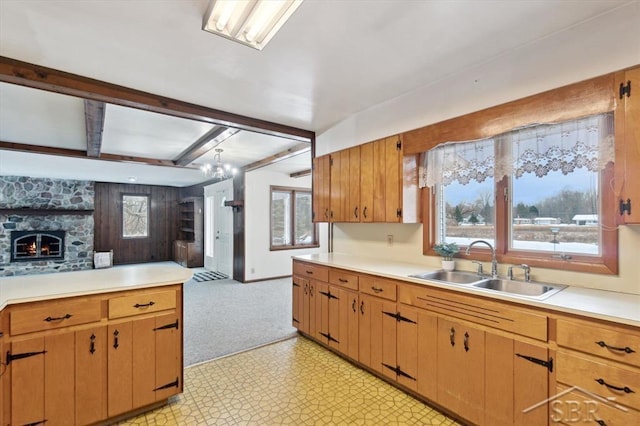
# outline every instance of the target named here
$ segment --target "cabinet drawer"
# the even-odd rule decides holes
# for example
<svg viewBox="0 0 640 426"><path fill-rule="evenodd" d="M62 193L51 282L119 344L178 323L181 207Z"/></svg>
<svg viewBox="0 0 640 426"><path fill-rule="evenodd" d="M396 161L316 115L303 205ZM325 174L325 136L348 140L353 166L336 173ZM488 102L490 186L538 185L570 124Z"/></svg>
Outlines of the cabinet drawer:
<svg viewBox="0 0 640 426"><path fill-rule="evenodd" d="M640 409L640 371L631 367L626 369L605 364L604 362L595 361L562 351L557 351L556 378L558 382L571 386L577 386L601 396L605 398L614 397L616 402L633 408Z"/></svg>
<svg viewBox="0 0 640 426"><path fill-rule="evenodd" d="M359 281L359 286L361 292L394 301L397 299L397 285L395 281L369 276L360 276Z"/></svg>
<svg viewBox="0 0 640 426"><path fill-rule="evenodd" d="M327 282L329 273L328 267L301 262L295 261L293 265L293 274L321 281Z"/></svg>
<svg viewBox="0 0 640 426"><path fill-rule="evenodd" d="M622 328L601 326L588 321L572 320L561 318L557 319L557 345L573 349L590 354L637 366L640 366L640 333L627 330Z"/></svg>
<svg viewBox="0 0 640 426"><path fill-rule="evenodd" d="M341 286L357 291L358 289L358 275L353 273L349 273L345 271L338 269L330 269L329 274L329 283Z"/></svg>
<svg viewBox="0 0 640 426"><path fill-rule="evenodd" d="M11 335L16 335L40 331L44 331L64 327L100 321L101 317L101 303L99 298L86 299L56 300L42 303L37 306L23 309L19 307L12 309L10 315L10 331Z"/></svg>
<svg viewBox="0 0 640 426"><path fill-rule="evenodd" d="M165 290L167 291L148 292L111 298L108 303L108 317L111 319L156 312L176 308L176 290Z"/></svg>
<svg viewBox="0 0 640 426"><path fill-rule="evenodd" d="M577 389L571 390L567 387L562 385L558 385L556 395L553 400L550 412L551 425L560 422L567 425L572 425L576 424L576 420L580 415L580 425L586 423L595 425L599 424L609 426L625 426L636 424L639 417L640 419L640 412L617 405L615 401L600 400ZM587 419L593 421L587 423Z"/></svg>
<svg viewBox="0 0 640 426"><path fill-rule="evenodd" d="M492 301L480 297L463 295L423 286L403 285L399 290L398 298L399 302L422 308L430 311L499 329L534 338L543 341L547 341L547 316L539 313L505 303Z"/></svg>

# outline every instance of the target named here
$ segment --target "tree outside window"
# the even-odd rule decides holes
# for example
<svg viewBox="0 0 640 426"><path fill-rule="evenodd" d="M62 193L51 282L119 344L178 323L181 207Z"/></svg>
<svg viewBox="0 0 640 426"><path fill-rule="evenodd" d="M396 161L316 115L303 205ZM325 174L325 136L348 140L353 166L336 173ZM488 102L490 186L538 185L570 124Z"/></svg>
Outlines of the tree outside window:
<svg viewBox="0 0 640 426"><path fill-rule="evenodd" d="M148 196L132 195L122 195L122 216L123 220L122 227L122 232L123 238L144 238L148 237L148 224L149 220L148 215Z"/></svg>
<svg viewBox="0 0 640 426"><path fill-rule="evenodd" d="M318 246L316 225L312 222L312 195L310 190L306 189L275 187L271 187L271 219L270 250L316 247Z"/></svg>

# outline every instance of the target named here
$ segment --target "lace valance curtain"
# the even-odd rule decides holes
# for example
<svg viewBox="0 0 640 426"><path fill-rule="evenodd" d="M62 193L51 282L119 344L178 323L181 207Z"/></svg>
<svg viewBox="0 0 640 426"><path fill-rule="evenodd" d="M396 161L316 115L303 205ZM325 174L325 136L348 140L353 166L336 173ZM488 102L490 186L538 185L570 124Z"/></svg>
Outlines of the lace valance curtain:
<svg viewBox="0 0 640 426"><path fill-rule="evenodd" d="M551 171L560 171L565 175L578 168L586 168L591 171L600 171L610 162L614 161L613 112L561 123L530 126L486 139L466 142L450 142L442 144L423 154L420 187L457 182L464 185L473 180L481 182L489 178L500 179L505 176L513 175L517 178L527 173L534 173L539 177L545 176Z"/></svg>

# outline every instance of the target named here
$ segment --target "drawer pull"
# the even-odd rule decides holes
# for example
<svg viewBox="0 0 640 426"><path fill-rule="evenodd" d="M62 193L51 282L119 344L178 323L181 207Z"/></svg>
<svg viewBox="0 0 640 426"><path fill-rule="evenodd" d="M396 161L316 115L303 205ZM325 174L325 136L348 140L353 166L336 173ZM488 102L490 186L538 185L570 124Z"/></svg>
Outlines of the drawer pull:
<svg viewBox="0 0 640 426"><path fill-rule="evenodd" d="M136 303L133 307L138 308L149 307L154 305L155 303L153 301L149 301L151 302L144 304L140 304Z"/></svg>
<svg viewBox="0 0 640 426"><path fill-rule="evenodd" d="M450 330L450 343L452 347L455 346L455 329L452 327Z"/></svg>
<svg viewBox="0 0 640 426"><path fill-rule="evenodd" d="M310 275L313 275L313 271L309 270L306 270L305 272Z"/></svg>
<svg viewBox="0 0 640 426"><path fill-rule="evenodd" d="M606 381L601 378L600 378L595 380L595 381L601 385L603 385L610 389L611 389L624 392L628 394L631 393L635 393L633 390L626 386L622 387L620 387L608 384Z"/></svg>
<svg viewBox="0 0 640 426"><path fill-rule="evenodd" d="M342 283L347 283L349 282L348 279L341 278L337 279Z"/></svg>
<svg viewBox="0 0 640 426"><path fill-rule="evenodd" d="M44 321L49 322L56 321L60 321L71 318L73 316L70 314L65 314L64 316L60 317L54 317L48 316L48 317L44 319Z"/></svg>
<svg viewBox="0 0 640 426"><path fill-rule="evenodd" d="M113 332L114 338L114 342L113 346L115 350L116 349L119 347L119 342L118 338L119 334L119 332L117 329Z"/></svg>
<svg viewBox="0 0 640 426"><path fill-rule="evenodd" d="M383 292L383 288L372 286L371 289L376 293L378 293Z"/></svg>
<svg viewBox="0 0 640 426"><path fill-rule="evenodd" d="M602 420L596 420L596 423L600 426L607 426L606 422Z"/></svg>
<svg viewBox="0 0 640 426"><path fill-rule="evenodd" d="M606 342L602 341L597 341L596 344L603 348L606 348L610 350L624 352L628 354L629 354L636 352L632 349L628 347L623 347L625 348L607 345Z"/></svg>
<svg viewBox="0 0 640 426"><path fill-rule="evenodd" d="M90 348L89 352L93 355L95 352L96 351L95 346L95 342L96 338L95 334L92 334L90 337Z"/></svg>
<svg viewBox="0 0 640 426"><path fill-rule="evenodd" d="M465 351L468 352L469 350L469 336L468 332L465 332L464 337L464 338L463 342Z"/></svg>

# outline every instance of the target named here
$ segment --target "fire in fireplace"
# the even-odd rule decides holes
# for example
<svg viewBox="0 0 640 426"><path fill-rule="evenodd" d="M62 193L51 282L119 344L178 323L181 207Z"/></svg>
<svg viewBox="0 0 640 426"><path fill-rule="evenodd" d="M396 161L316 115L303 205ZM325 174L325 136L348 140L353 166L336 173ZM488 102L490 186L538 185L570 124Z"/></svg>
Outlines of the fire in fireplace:
<svg viewBox="0 0 640 426"><path fill-rule="evenodd" d="M64 249L65 231L45 231L36 230L32 231L11 231L11 262L49 260L64 259Z"/></svg>

